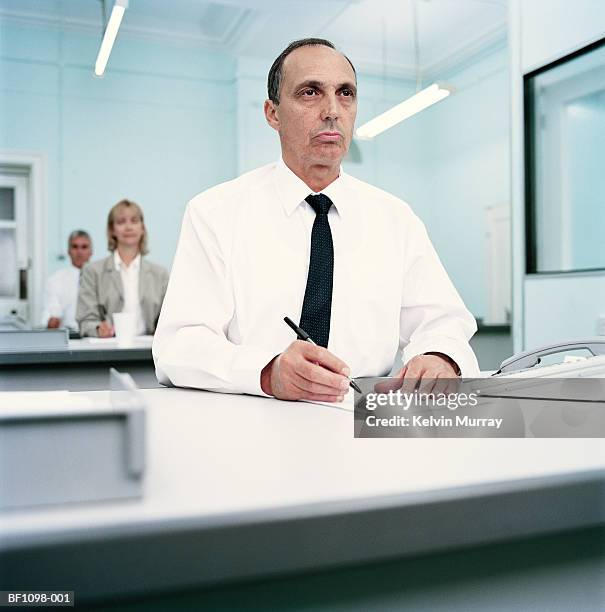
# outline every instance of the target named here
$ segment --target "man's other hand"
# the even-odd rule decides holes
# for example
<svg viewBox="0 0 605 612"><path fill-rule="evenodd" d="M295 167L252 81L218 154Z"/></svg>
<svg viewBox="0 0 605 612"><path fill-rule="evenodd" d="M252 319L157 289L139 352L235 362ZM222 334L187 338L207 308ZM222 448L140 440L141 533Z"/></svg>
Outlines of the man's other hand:
<svg viewBox="0 0 605 612"><path fill-rule="evenodd" d="M51 329L55 329L60 327L61 321L61 319L57 317L50 317L48 320L47 324L47 328Z"/></svg>
<svg viewBox="0 0 605 612"><path fill-rule="evenodd" d="M450 382L458 378L458 366L446 355L417 355L408 361L397 376L403 380L402 390L405 392L412 392L417 385L419 393L448 393L456 390L457 384L452 385Z"/></svg>
<svg viewBox="0 0 605 612"><path fill-rule="evenodd" d="M261 373L261 387L264 392L279 399L288 400L309 400L331 402L342 402L349 388L349 381L347 377L351 371L345 363L326 349L301 340L296 340L282 353L276 357L264 367Z"/></svg>
<svg viewBox="0 0 605 612"><path fill-rule="evenodd" d="M425 354L413 357L396 375L394 381L382 384L389 388L381 389L381 392L386 392L395 387L401 387L403 392L413 392L417 386L420 393L446 394L456 392L458 385L459 369L453 360L446 355L434 354Z"/></svg>
<svg viewBox="0 0 605 612"><path fill-rule="evenodd" d="M104 320L97 326L97 333L100 338L109 338L114 336L114 328L108 321Z"/></svg>

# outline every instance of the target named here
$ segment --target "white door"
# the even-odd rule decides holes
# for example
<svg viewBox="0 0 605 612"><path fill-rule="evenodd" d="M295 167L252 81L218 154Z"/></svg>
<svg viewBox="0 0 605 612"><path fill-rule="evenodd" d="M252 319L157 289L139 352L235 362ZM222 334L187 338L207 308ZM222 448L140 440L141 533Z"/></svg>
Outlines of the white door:
<svg viewBox="0 0 605 612"><path fill-rule="evenodd" d="M486 221L487 231L486 235L487 265L488 306L489 310L485 323L492 324L501 324L510 323L511 303L512 299L511 288L511 236L510 205L504 205L486 208Z"/></svg>
<svg viewBox="0 0 605 612"><path fill-rule="evenodd" d="M27 177L7 174L0 174L0 322L11 316L17 316L25 322L29 322L28 279L30 265L28 250L28 182Z"/></svg>

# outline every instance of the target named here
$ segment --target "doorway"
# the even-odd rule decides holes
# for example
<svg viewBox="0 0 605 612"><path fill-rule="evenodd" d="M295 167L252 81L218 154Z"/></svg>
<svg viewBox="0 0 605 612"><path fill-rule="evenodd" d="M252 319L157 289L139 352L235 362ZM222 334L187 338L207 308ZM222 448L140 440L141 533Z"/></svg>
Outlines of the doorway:
<svg viewBox="0 0 605 612"><path fill-rule="evenodd" d="M12 327L35 327L40 321L43 303L44 280L46 273L46 213L44 203L44 171L45 165L43 156L34 154L22 154L14 152L0 152L0 325Z"/></svg>

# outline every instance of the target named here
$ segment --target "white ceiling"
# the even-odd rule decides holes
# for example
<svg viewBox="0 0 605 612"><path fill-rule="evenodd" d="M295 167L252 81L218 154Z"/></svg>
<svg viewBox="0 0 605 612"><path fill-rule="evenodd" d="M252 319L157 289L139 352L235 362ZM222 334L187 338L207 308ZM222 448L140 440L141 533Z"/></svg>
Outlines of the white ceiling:
<svg viewBox="0 0 605 612"><path fill-rule="evenodd" d="M167 38L205 46L234 54L265 59L275 57L289 41L308 36L320 36L331 40L350 57L360 71L393 74L413 78L415 63L414 38L414 1L417 14L420 69L424 76L435 76L472 57L487 47L504 39L507 28L507 0L221 0L214 2L195 0L131 0L123 22L123 34ZM0 0L0 18L19 21L44 22L67 28L101 29L102 25L102 4L100 0ZM114 0L106 0L108 13Z"/></svg>

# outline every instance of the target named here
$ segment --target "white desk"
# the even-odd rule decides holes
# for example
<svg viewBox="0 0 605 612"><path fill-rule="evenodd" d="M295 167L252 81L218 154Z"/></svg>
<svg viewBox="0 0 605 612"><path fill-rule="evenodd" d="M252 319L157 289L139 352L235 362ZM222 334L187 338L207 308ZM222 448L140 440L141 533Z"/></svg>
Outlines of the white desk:
<svg viewBox="0 0 605 612"><path fill-rule="evenodd" d="M600 439L353 439L353 413L318 405L173 389L143 390L148 405L148 470L143 501L62 507L0 514L0 572L3 588L76 590L79 600L192 587L223 581L385 559L585 527L605 523L605 446Z"/></svg>
<svg viewBox="0 0 605 612"><path fill-rule="evenodd" d="M0 352L0 390L5 391L40 390L58 390L85 391L106 389L108 385L108 372L110 367L115 367L132 375L139 388L154 388L159 386L155 374L151 350L153 336L136 337L132 347L126 348L118 347L116 338L108 339L87 338L69 341L67 350L28 351Z"/></svg>

